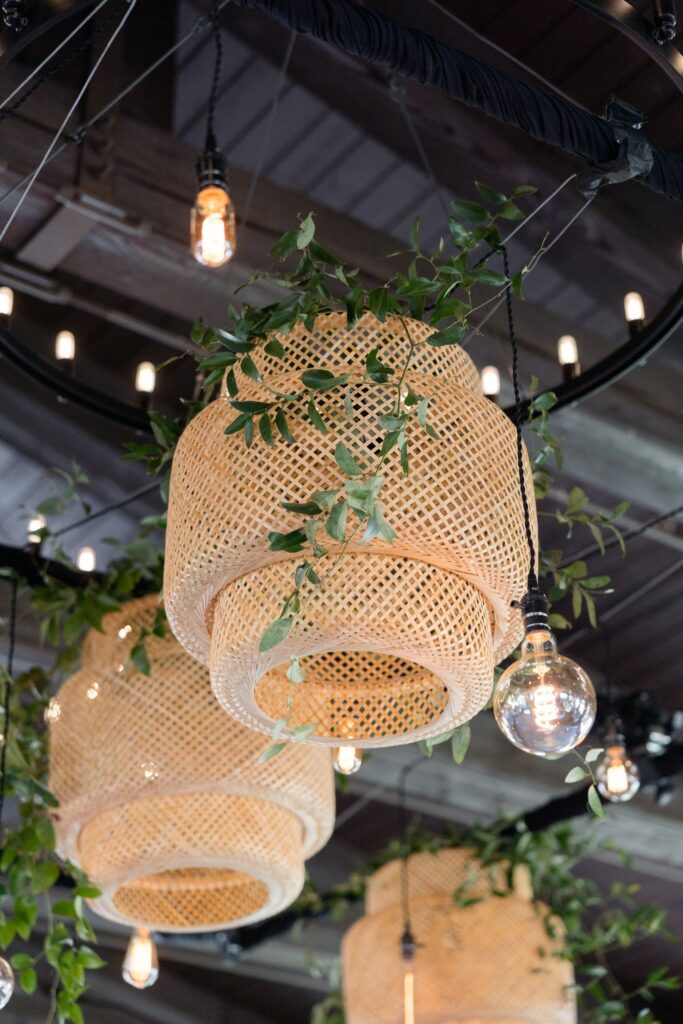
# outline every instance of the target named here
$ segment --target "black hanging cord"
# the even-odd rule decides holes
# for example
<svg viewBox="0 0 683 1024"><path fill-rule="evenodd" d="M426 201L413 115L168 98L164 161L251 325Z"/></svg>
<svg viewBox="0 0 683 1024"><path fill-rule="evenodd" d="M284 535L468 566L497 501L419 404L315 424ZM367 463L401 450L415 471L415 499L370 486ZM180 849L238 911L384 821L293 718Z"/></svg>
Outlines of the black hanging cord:
<svg viewBox="0 0 683 1024"><path fill-rule="evenodd" d="M14 657L16 642L16 628L18 583L16 577L12 577L11 582L10 614L9 621L9 638L7 662L7 675L5 683L3 711L3 733L2 746L0 754L0 848L2 848L2 821L5 799L7 751L9 742L10 722L10 710Z"/></svg>
<svg viewBox="0 0 683 1024"><path fill-rule="evenodd" d="M55 539L76 528L87 524L111 512L123 508L137 499L153 492L160 486L160 482L158 480L132 493L120 500L103 508L91 513L86 516L63 527L53 533L52 535Z"/></svg>
<svg viewBox="0 0 683 1024"><path fill-rule="evenodd" d="M522 400L520 391L518 367L519 355L513 316L512 291L508 253L505 245L499 247L503 258L504 272L508 282L505 289L505 297L509 334L512 352L512 380L514 392L515 408L514 424L516 429L517 451L517 461L520 491L523 510L525 531L529 552L528 590L536 593L540 590L536 571L536 550L532 531L530 511L524 469L524 451L522 433Z"/></svg>
<svg viewBox="0 0 683 1024"><path fill-rule="evenodd" d="M208 105L205 149L210 152L217 149L214 128L215 111L221 74L223 54L223 46L220 25L218 0L212 0L211 12L215 49L215 57L213 78Z"/></svg>

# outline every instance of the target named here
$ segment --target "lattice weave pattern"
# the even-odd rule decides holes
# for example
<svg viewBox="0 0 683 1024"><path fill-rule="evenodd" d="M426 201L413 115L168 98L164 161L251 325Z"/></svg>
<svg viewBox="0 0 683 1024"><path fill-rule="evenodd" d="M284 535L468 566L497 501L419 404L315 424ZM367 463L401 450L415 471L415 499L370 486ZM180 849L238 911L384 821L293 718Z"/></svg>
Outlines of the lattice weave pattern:
<svg viewBox="0 0 683 1024"><path fill-rule="evenodd" d="M333 575L324 574L326 596L307 603L287 641L264 658L258 655L258 641L292 585L292 554L270 552L266 535L273 529L284 533L301 525L301 519L281 508L281 501L306 501L314 491L339 487L343 478L333 458L337 443L342 442L368 471L377 463L381 434L378 417L390 411L396 391L366 378L363 358L375 346L382 361L399 370L409 344L398 319L382 324L369 314L349 331L341 314L320 315L312 332L300 325L284 339L286 360L257 354L264 385L240 376L240 400L272 400L267 387L289 395L301 390L300 371L320 366L349 375L348 396L354 416L344 413L339 394L325 391L316 396L317 407L330 432L324 437L302 416L295 401L289 414L296 445L278 440L272 449L259 441L247 450L242 436L223 433L236 414L224 395L195 418L184 432L174 458L168 528L165 592L169 621L179 640L195 657L211 665L212 684L220 701L232 714L267 732L278 718L317 724L310 742L333 743L338 739L338 710L325 711L325 689L336 692L358 666L358 653L383 654L384 679L364 688L364 725L354 737L360 746L412 741L427 730L444 731L482 708L490 694L492 665L507 655L520 639L520 620L509 604L524 592L528 562L517 476L514 428L502 412L480 394L476 368L459 348L436 349L423 343L432 329L407 320L409 334L418 342L405 384L430 399L429 420L439 439L430 438L416 421L410 424L411 475L406 479L394 452L382 468L382 508L397 535L392 544L376 539L362 547L355 539ZM350 656L346 667L338 660L333 678L294 697L298 714L282 714L288 688L281 668L291 654L307 656L312 674L320 678L316 659L327 653ZM436 718L421 697L406 699L411 677L422 692L449 691ZM377 618L368 638L365 621L389 592L385 619ZM445 634L445 650L434 658L433 627ZM355 706L363 678L354 678L345 702ZM340 544L324 536L331 564ZM436 609L432 601L437 593L451 601ZM240 627L230 630L227 616L235 614ZM429 626L419 626L426 613Z"/></svg>
<svg viewBox="0 0 683 1024"><path fill-rule="evenodd" d="M494 897L485 871L468 850L446 850L436 854L424 853L409 858L410 925L419 947L410 969L414 972L415 1021L425 1024L576 1024L576 1003L567 987L574 981L570 963L556 955L560 948L547 937L544 924L545 908L531 902L523 886L506 897ZM400 938L404 926L398 861L381 869L367 884L366 915L347 932L342 945L344 1001L346 1024L404 1024L404 967L400 953ZM466 898L481 900L465 908L454 905L453 894L464 884Z"/></svg>
<svg viewBox="0 0 683 1024"><path fill-rule="evenodd" d="M129 656L142 628L151 629L158 600L153 597L134 601L104 618L104 633L91 632L85 644L82 668L60 689L50 712L50 785L61 802L56 827L60 852L82 866L104 894L92 903L99 914L124 923L180 931L206 930L258 920L278 912L295 899L304 883L304 860L327 842L334 823L334 787L329 755L323 750L292 745L271 761L259 765L264 739L223 714L211 691L207 671L187 655L171 635L146 640L152 673L146 677L133 669Z"/></svg>

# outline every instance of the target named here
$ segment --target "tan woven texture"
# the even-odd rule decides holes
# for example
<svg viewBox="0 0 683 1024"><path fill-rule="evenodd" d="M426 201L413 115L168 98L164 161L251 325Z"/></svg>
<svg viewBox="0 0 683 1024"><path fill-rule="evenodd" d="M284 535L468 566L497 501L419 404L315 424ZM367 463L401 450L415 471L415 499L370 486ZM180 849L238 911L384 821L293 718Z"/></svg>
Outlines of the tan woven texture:
<svg viewBox="0 0 683 1024"><path fill-rule="evenodd" d="M416 855L409 859L410 926L419 945L411 967L414 974L415 1020L421 1024L576 1024L576 1003L568 987L574 982L571 964L555 955L558 949L546 935L544 923L545 908L530 902L524 884L506 897L493 896L486 874L468 850L451 850ZM346 1024L404 1024L404 965L400 953L400 937L404 929L399 862L392 862L375 874L368 884L365 916L346 933L342 946L344 1002ZM464 897L482 901L464 908L455 905L452 894L465 884Z"/></svg>
<svg viewBox="0 0 683 1024"><path fill-rule="evenodd" d="M323 846L334 825L334 782L328 751L294 744L263 765L258 760L266 741L224 714L214 699L206 669L189 656L171 635L146 639L152 671L148 677L131 668L130 653L143 628L151 629L158 601L152 596L131 602L103 619L103 634L92 630L85 643L81 670L65 683L55 699L50 724L50 786L60 801L56 827L60 853L82 866L103 894L92 903L97 913L122 923L172 931L198 931L255 921L279 912L298 896L304 881L304 860Z"/></svg>
<svg viewBox="0 0 683 1024"><path fill-rule="evenodd" d="M399 368L408 344L400 321L381 323L368 314L349 332L340 313L318 317L313 332L299 326L283 341L288 351L284 362L259 354L256 358L267 386L288 394L300 388L300 370L318 366L350 374L349 396L355 416L344 415L338 393L321 393L315 400L330 432L324 436L294 412L290 417L296 445L277 440L272 449L259 440L248 450L242 436L223 433L236 414L223 395L191 422L181 438L173 463L167 542L165 597L169 620L178 639L197 658L211 665L212 685L223 706L254 727L268 732L279 717L297 724L316 722L310 742L333 743L339 738L337 709L319 710L303 720L287 712L284 670L290 654L307 655L317 678L315 659L327 653L349 654L348 664L309 695L298 694L296 704L320 709L324 690L339 692L342 678L354 675L360 653L382 654L386 671L383 683L374 671L371 684L356 676L346 703L363 700L362 728L354 737L360 747L408 741L444 731L482 709L490 694L493 665L515 648L520 636L520 620L509 604L524 592L528 562L517 476L514 428L502 411L481 396L476 368L460 348L438 349L419 343L405 383L430 399L428 419L440 437L431 439L416 421L409 426L411 474L406 480L395 452L383 467L382 507L397 535L392 544L377 539L362 547L354 541L334 573L323 571L326 595L307 604L286 643L260 657L257 644L292 586L294 554L270 552L266 534L300 527L302 519L281 509L281 501L305 501L314 491L335 488L343 479L332 455L339 440L369 469L376 463L381 437L377 416L390 411L392 396L386 387L365 379L363 357L375 346L384 362ZM438 716L419 698L406 700L406 678L413 676L420 690L448 690L448 700L437 697ZM239 397L243 400L273 398L263 385L241 376ZM420 343L432 332L423 324L408 320L410 334ZM340 545L323 535L331 563ZM443 651L434 656L437 631L443 640ZM450 599L438 608L434 600Z"/></svg>

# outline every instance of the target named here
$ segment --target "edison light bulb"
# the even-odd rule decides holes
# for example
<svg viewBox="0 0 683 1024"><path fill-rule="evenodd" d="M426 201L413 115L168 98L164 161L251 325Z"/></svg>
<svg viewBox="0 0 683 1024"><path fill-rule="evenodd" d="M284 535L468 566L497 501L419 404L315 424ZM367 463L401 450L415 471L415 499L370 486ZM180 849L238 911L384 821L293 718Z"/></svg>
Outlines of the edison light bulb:
<svg viewBox="0 0 683 1024"><path fill-rule="evenodd" d="M234 206L225 186L212 183L198 192L192 212L191 227L191 243L193 253L198 262L206 266L217 267L227 262L234 255L236 239Z"/></svg>
<svg viewBox="0 0 683 1024"><path fill-rule="evenodd" d="M604 756L596 770L597 786L602 796L613 802L624 802L630 800L640 788L640 776L638 768L628 757L623 741L618 738L607 746Z"/></svg>
<svg viewBox="0 0 683 1024"><path fill-rule="evenodd" d="M500 374L496 366L487 366L482 369L480 378L482 393L486 398L495 399L499 396L501 388L500 383Z"/></svg>
<svg viewBox="0 0 683 1024"><path fill-rule="evenodd" d="M157 948L147 929L138 928L130 940L122 967L122 976L127 983L139 989L143 989L151 986L156 982L159 972Z"/></svg>
<svg viewBox="0 0 683 1024"><path fill-rule="evenodd" d="M340 774L348 776L353 774L360 769L362 762L362 751L354 747L346 745L336 748L333 764L336 771Z"/></svg>
<svg viewBox="0 0 683 1024"><path fill-rule="evenodd" d="M75 353L76 339L72 331L64 330L58 333L55 340L55 357L58 362L65 363L71 363L75 358Z"/></svg>
<svg viewBox="0 0 683 1024"><path fill-rule="evenodd" d="M91 572L95 570L96 566L96 552L92 547L86 546L80 549L78 553L76 562L78 569L84 572Z"/></svg>
<svg viewBox="0 0 683 1024"><path fill-rule="evenodd" d="M629 292L624 299L624 305L625 317L628 322L644 322L645 316L644 302L640 294L635 292Z"/></svg>
<svg viewBox="0 0 683 1024"><path fill-rule="evenodd" d="M46 519L41 515L37 515L36 517L29 520L27 530L27 539L30 544L40 545L42 538L39 531L46 527Z"/></svg>
<svg viewBox="0 0 683 1024"><path fill-rule="evenodd" d="M526 633L521 650L521 657L504 672L497 685L494 696L494 712L498 725L509 740L520 749L538 756L555 756L565 753L579 745L589 733L596 714L596 695L588 675L574 662L558 653L555 639L547 625L548 601L539 591L526 594L522 603Z"/></svg>
<svg viewBox="0 0 683 1024"><path fill-rule="evenodd" d="M145 394L150 394L154 392L155 386L156 372L154 364L147 361L143 361L137 366L135 381L135 388L137 392Z"/></svg>
<svg viewBox="0 0 683 1024"><path fill-rule="evenodd" d="M0 956L0 1009L4 1008L7 1004L12 996L15 982L13 969L7 960Z"/></svg>
<svg viewBox="0 0 683 1024"><path fill-rule="evenodd" d="M10 287L6 286L2 286L0 289L0 316L7 318L11 317L13 311L14 293Z"/></svg>
<svg viewBox="0 0 683 1024"><path fill-rule="evenodd" d="M404 972L404 1024L415 1024L414 982L414 972L410 966Z"/></svg>

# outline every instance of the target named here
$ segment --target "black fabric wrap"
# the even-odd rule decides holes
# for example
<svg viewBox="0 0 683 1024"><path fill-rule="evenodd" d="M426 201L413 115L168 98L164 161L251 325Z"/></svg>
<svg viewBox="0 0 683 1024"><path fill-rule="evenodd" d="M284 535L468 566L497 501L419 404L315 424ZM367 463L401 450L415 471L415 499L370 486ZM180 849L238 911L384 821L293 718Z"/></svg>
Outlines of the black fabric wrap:
<svg viewBox="0 0 683 1024"><path fill-rule="evenodd" d="M476 108L505 123L519 128L531 137L558 147L595 165L609 164L616 158L619 148L610 125L602 118L584 111L578 106L528 85L465 54L448 47L422 32L404 27L352 0L232 0L240 6L257 9L299 32L308 34L406 77L438 87L454 98ZM679 201L683 201L683 156L653 144L654 161L650 172L638 179L654 190Z"/></svg>

